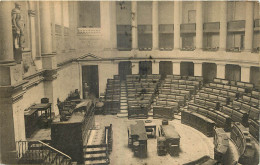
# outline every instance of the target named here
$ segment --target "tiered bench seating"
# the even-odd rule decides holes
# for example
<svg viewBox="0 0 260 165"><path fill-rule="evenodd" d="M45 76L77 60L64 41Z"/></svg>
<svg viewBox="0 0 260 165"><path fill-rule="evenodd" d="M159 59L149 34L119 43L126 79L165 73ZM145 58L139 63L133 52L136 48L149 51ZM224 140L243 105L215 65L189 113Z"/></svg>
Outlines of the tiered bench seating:
<svg viewBox="0 0 260 165"><path fill-rule="evenodd" d="M105 103L104 105L105 109L105 113L108 114L115 114L119 112L120 110L120 93L121 95L120 86L120 80L115 77L117 79L108 79L107 81L107 85L105 95Z"/></svg>
<svg viewBox="0 0 260 165"><path fill-rule="evenodd" d="M126 78L127 95L128 103L128 118L147 118L148 116L148 111L150 110L152 102L153 101L156 90L160 81L161 76L159 75L127 75Z"/></svg>
<svg viewBox="0 0 260 165"><path fill-rule="evenodd" d="M228 115L228 117L229 115L231 119L236 122L240 122L242 124L246 127L248 126L248 116L247 112L246 112L242 110L235 109L230 106L224 106L219 110L222 112Z"/></svg>
<svg viewBox="0 0 260 165"><path fill-rule="evenodd" d="M197 92L197 90L201 88L202 80L204 80L200 77L181 76L179 75L167 75L164 81L163 80L158 88L158 95L156 98L155 103L153 109L153 117L156 118L165 118L172 119L175 112L176 113L180 113L179 108L186 105L186 101L188 101L192 98L190 97Z"/></svg>
<svg viewBox="0 0 260 165"><path fill-rule="evenodd" d="M242 164L252 164L252 162L254 159L255 152L255 148L254 148L250 138L249 133L245 127L241 124L237 122L236 121L233 125L231 132L231 138L236 146L238 150L239 155L239 159L238 162Z"/></svg>
<svg viewBox="0 0 260 165"><path fill-rule="evenodd" d="M253 120L259 120L260 115L260 111L259 108L257 108L241 101L242 100L237 100L239 101L233 101L232 106L235 109L239 111L242 111L247 113L249 118Z"/></svg>
<svg viewBox="0 0 260 165"><path fill-rule="evenodd" d="M203 89L205 93L209 93L222 96L224 97L228 97L230 101L237 100L239 96L238 93L224 88L222 89L220 88L216 89L218 88L208 87L204 87Z"/></svg>
<svg viewBox="0 0 260 165"><path fill-rule="evenodd" d="M217 111L213 109L208 108L208 107L192 103L189 103L187 107L187 110L202 115L207 118L210 119L216 123L214 124L218 127L224 128L225 131L230 131L231 125L231 118L227 115L221 112Z"/></svg>
<svg viewBox="0 0 260 165"><path fill-rule="evenodd" d="M200 90L197 94L196 96L200 98L208 99L211 100L219 102L219 105L220 107L224 105L229 105L230 101L230 97L225 96L221 95L217 92L214 91L214 88L212 91L208 91Z"/></svg>
<svg viewBox="0 0 260 165"><path fill-rule="evenodd" d="M206 135L206 136L211 137L213 136L214 126L215 126L215 122L208 118L202 115L195 112L190 111L186 110L182 110L181 113L181 123L186 124L198 130Z"/></svg>
<svg viewBox="0 0 260 165"><path fill-rule="evenodd" d="M205 98L194 97L196 98L194 98L194 103L204 106L210 108L214 110L218 110L220 106L219 107L219 102Z"/></svg>

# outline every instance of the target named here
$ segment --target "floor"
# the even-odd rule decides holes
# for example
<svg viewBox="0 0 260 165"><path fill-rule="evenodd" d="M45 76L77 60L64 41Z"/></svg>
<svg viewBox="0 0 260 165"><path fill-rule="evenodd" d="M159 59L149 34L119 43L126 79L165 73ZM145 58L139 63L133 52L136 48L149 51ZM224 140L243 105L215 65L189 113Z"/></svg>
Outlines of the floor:
<svg viewBox="0 0 260 165"><path fill-rule="evenodd" d="M181 151L178 157L171 157L169 154L165 156L157 156L157 143L156 139L152 138L148 140L148 157L143 159L137 158L133 156L133 153L129 147L128 149L128 141L127 128L130 124L134 124L136 120L129 120L126 118L118 118L112 115L108 115L104 116L100 115L101 116L96 116L96 122L100 122L99 123L101 127L106 125L113 124L113 150L110 156L111 164L116 165L136 165L138 164L143 165L147 164L151 165L166 164L164 165L171 164L182 164L199 158L205 155L209 155L212 159L214 157L214 153L213 138L208 138L203 134L196 130L188 126L181 124L180 120L180 116L177 116L175 120L169 121L169 124L174 125L176 129L179 133L181 137L180 145ZM160 119L154 120L149 118L157 127L162 124Z"/></svg>
<svg viewBox="0 0 260 165"><path fill-rule="evenodd" d="M129 120L128 118L117 117L117 115L95 115L96 127L101 129L108 125L112 124L113 134L113 149L110 155L110 160L112 165L151 165L166 164L164 165L172 164L177 165L185 163L199 158L205 155L208 155L212 158L214 158L214 153L213 138L206 137L205 135L189 126L182 124L180 120L182 116L176 116L175 114L175 119L169 122L170 125L174 125L181 137L180 143L180 147L181 151L179 156L171 157L169 154L165 156L157 156L157 140L153 138L148 139L148 158L140 158L134 157L132 150L128 146L128 140L127 127L135 123L134 119ZM27 140L51 140L51 132L50 128L48 129L41 129L36 132L33 137ZM233 162L238 160L238 155L237 150L235 146L232 141L229 141L230 150L229 151L229 159L227 160L227 164L231 164ZM162 119L152 119L151 117L147 119L152 121L152 123L156 124L157 128L161 123ZM259 154L259 149L257 151ZM254 143L257 144L257 142Z"/></svg>

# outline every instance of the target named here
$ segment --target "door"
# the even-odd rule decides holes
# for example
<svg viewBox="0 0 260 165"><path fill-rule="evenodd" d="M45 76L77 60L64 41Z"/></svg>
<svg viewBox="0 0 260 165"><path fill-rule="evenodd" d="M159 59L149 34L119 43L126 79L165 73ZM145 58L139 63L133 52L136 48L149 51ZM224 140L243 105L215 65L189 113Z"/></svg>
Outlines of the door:
<svg viewBox="0 0 260 165"><path fill-rule="evenodd" d="M152 62L150 61L140 61L139 64L139 74L141 75L145 75L152 74Z"/></svg>
<svg viewBox="0 0 260 165"><path fill-rule="evenodd" d="M173 66L171 61L160 61L159 64L159 73L161 76L163 80L166 76L167 75L172 75L173 73Z"/></svg>
<svg viewBox="0 0 260 165"><path fill-rule="evenodd" d="M87 89L86 89L85 85L87 82L88 88L88 92L91 97L93 96L97 98L99 97L99 84L98 69L98 65L85 65L87 66L82 66L82 79L83 95L84 93L83 98L87 98L86 97L85 93Z"/></svg>
<svg viewBox="0 0 260 165"><path fill-rule="evenodd" d="M214 79L215 78L216 78L217 71L217 67L216 64L212 63L203 63L202 66L202 71L203 79L204 83L208 83L213 81Z"/></svg>
<svg viewBox="0 0 260 165"><path fill-rule="evenodd" d="M241 67L238 65L227 64L225 68L225 79L230 80L237 81L241 81Z"/></svg>
<svg viewBox="0 0 260 165"><path fill-rule="evenodd" d="M180 66L181 68L180 72L182 76L194 76L194 66L193 62L181 62Z"/></svg>
<svg viewBox="0 0 260 165"><path fill-rule="evenodd" d="M126 75L131 75L132 73L132 65L131 61L126 61L122 62L119 62L119 68L118 66L119 71L118 71L120 78L120 80L126 80Z"/></svg>

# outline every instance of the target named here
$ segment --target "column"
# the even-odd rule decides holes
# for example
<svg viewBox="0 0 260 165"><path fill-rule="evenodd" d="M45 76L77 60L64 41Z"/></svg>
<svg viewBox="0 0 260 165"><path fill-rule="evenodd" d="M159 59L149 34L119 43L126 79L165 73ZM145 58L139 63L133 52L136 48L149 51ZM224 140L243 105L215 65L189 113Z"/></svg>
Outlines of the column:
<svg viewBox="0 0 260 165"><path fill-rule="evenodd" d="M33 1L29 2L31 7L31 10L28 11L28 13L30 21L31 38L31 51L33 59L37 58L36 57L36 48L37 50L36 44L36 40L35 25L35 12L34 3L36 2L31 2Z"/></svg>
<svg viewBox="0 0 260 165"><path fill-rule="evenodd" d="M134 61L133 63L132 61L132 74L139 74L139 62L138 61Z"/></svg>
<svg viewBox="0 0 260 165"><path fill-rule="evenodd" d="M51 21L51 26L52 24L51 29L52 27L51 31L52 29L52 51L55 52L56 52L56 41L55 26L55 8L54 3L56 2L53 1L49 3L51 3L51 16L52 14Z"/></svg>
<svg viewBox="0 0 260 165"><path fill-rule="evenodd" d="M137 23L137 1L132 1L131 3L132 19L132 49L138 49L138 38Z"/></svg>
<svg viewBox="0 0 260 165"><path fill-rule="evenodd" d="M248 1L244 2L246 3L246 15L245 32L245 51L247 51L251 52L253 45L253 41L254 25L254 2L252 1Z"/></svg>
<svg viewBox="0 0 260 165"><path fill-rule="evenodd" d="M181 4L180 6L181 1L174 1L174 49L180 49L180 10Z"/></svg>
<svg viewBox="0 0 260 165"><path fill-rule="evenodd" d="M196 4L196 48L197 50L201 50L203 47L203 2L201 1L197 1L195 2Z"/></svg>
<svg viewBox="0 0 260 165"><path fill-rule="evenodd" d="M3 164L16 164L17 162L15 161L16 155L15 137L14 122L13 115L14 117L12 105L13 103L12 98L13 88L9 85L11 85L11 67L14 65L13 44L12 28L11 11L15 7L13 2L0 2L0 108L0 121L3 121L0 127L0 156L0 162Z"/></svg>
<svg viewBox="0 0 260 165"><path fill-rule="evenodd" d="M220 27L219 44L219 50L222 51L226 51L227 39L227 1L224 1L220 2L220 8L219 12L220 16Z"/></svg>
<svg viewBox="0 0 260 165"><path fill-rule="evenodd" d="M244 82L250 82L250 66L241 66L241 81Z"/></svg>
<svg viewBox="0 0 260 165"><path fill-rule="evenodd" d="M111 5L110 12L111 16L110 17L110 21L111 25L110 23L111 28L110 31L111 47L113 49L117 49L117 31L116 31L117 29L116 24L117 26L116 21L116 1L110 1Z"/></svg>
<svg viewBox="0 0 260 165"><path fill-rule="evenodd" d="M116 2L114 1L102 1L101 4L101 24L102 32L104 43L104 48L109 50L118 48L117 47L117 42L116 23Z"/></svg>
<svg viewBox="0 0 260 165"><path fill-rule="evenodd" d="M63 3L65 2L61 1L56 3L60 3L61 7L61 41L60 39L61 45L61 51L64 52L65 52L65 48L66 50L65 45L65 40L64 25L64 15L63 17L64 13L64 6L63 8L64 4Z"/></svg>
<svg viewBox="0 0 260 165"><path fill-rule="evenodd" d="M78 29L77 31L78 23L78 16L79 18L78 9L78 4L79 6L78 1L74 1L76 2L69 2L74 4L73 9L74 13L73 17L74 29L73 31L74 35L74 40L73 38L74 46L73 44L74 47L72 48L77 49L77 37Z"/></svg>
<svg viewBox="0 0 260 165"><path fill-rule="evenodd" d="M158 1L153 1L152 4L152 36L153 46L153 50L158 50L159 48L159 29L158 25L159 27L158 22Z"/></svg>
<svg viewBox="0 0 260 165"><path fill-rule="evenodd" d="M41 47L42 63L43 69L47 69L46 70L44 85L44 93L45 97L49 98L50 102L50 103L54 104L52 106L52 110L54 113L54 108L56 104L56 99L54 91L55 87L55 80L57 77L57 72L56 67L57 69L56 55L55 57L52 51L52 36L51 31L52 33L51 20L51 16L52 18L51 11L51 7L50 2L46 1L40 1L40 21L41 41ZM58 114L57 110L54 114Z"/></svg>
<svg viewBox="0 0 260 165"><path fill-rule="evenodd" d="M194 76L202 76L202 63L194 63Z"/></svg>
<svg viewBox="0 0 260 165"><path fill-rule="evenodd" d="M159 61L155 61L153 62L152 63L152 74L159 74Z"/></svg>
<svg viewBox="0 0 260 165"><path fill-rule="evenodd" d="M173 75L180 75L180 62L175 62L174 60L173 65Z"/></svg>
<svg viewBox="0 0 260 165"><path fill-rule="evenodd" d="M47 1L40 1L40 21L41 39L41 51L42 55L47 55L52 54L52 41L51 30L51 26L50 3Z"/></svg>
<svg viewBox="0 0 260 165"><path fill-rule="evenodd" d="M13 45L12 28L11 11L14 6L12 2L0 2L0 42L0 63L3 63L10 62L14 61L13 50Z"/></svg>
<svg viewBox="0 0 260 165"><path fill-rule="evenodd" d="M217 78L225 79L225 64L217 64Z"/></svg>

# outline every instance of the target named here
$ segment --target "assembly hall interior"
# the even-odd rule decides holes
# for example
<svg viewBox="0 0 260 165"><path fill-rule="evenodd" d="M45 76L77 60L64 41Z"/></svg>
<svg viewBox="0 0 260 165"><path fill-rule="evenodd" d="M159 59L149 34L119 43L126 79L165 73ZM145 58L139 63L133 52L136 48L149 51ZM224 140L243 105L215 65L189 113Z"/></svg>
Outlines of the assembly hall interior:
<svg viewBox="0 0 260 165"><path fill-rule="evenodd" d="M213 165L218 164L231 165L240 164L257 165L259 161L260 69L260 7L258 1L226 1L110 1L26 1L0 1L0 164L55 164L74 165L78 164L95 165L139 165L178 164L191 165L204 164Z"/></svg>

